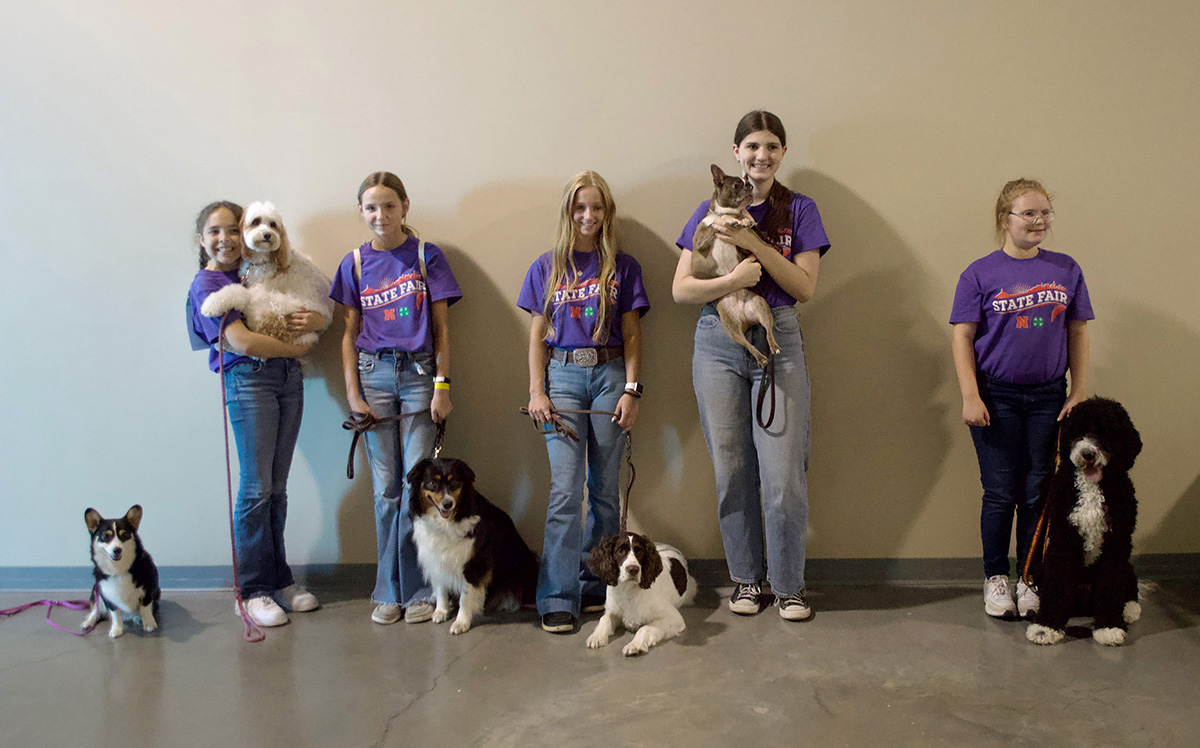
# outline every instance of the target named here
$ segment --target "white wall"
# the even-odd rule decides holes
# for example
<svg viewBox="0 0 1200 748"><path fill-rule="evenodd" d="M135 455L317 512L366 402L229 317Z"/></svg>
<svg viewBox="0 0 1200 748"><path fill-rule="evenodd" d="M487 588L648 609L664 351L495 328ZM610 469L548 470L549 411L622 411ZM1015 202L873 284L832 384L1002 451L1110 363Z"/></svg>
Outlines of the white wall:
<svg viewBox="0 0 1200 748"><path fill-rule="evenodd" d="M823 262L817 296L803 311L814 397L815 449L810 474L814 557L971 556L978 554L978 476L949 355L948 309L959 271L991 248L990 210L1001 184L1019 175L1040 177L1058 196L1053 248L1075 255L1085 269L1098 319L1091 325L1093 390L1125 401L1147 443L1135 475L1142 501L1137 551L1200 552L1196 374L1200 367L1200 322L1195 311L1197 260L1200 6L1192 2L851 2L363 3L105 2L45 1L10 7L0 33L0 253L10 274L0 301L0 489L7 521L0 566L83 564L84 508L117 515L137 501L146 508L144 535L160 564L221 564L228 559L218 382L186 342L182 306L195 265L191 225L198 208L213 199L276 201L299 244L328 271L366 235L353 210L357 183L376 168L400 173L412 195L412 223L447 251L468 297L452 310L454 405L448 450L472 461L486 494L512 511L526 537L539 546L547 485L545 449L515 410L526 402L526 318L513 303L527 265L550 244L561 186L578 170L596 168L614 186L626 248L642 262L654 307L647 319L647 395L636 431L635 524L701 558L721 555L711 477L690 385L690 331L698 310L670 302L677 232L708 189L707 164L731 165L730 140L739 115L761 106L780 114L790 134L782 181L818 199L834 247ZM335 327L319 347L306 386L306 413L290 484L289 553L293 563L375 560L367 470L352 484L344 478L343 397Z"/></svg>

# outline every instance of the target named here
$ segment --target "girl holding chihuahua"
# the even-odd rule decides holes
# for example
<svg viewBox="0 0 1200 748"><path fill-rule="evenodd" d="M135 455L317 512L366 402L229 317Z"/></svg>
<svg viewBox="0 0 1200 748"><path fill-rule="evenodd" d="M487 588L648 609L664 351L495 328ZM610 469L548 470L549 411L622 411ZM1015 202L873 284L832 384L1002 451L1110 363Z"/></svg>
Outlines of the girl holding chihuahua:
<svg viewBox="0 0 1200 748"><path fill-rule="evenodd" d="M287 510L286 486L302 416L303 389L299 358L313 347L292 345L247 329L241 313L233 310L223 320L199 314L206 296L226 286L239 283L238 270L242 259L241 206L223 201L207 205L197 216L196 225L200 269L190 286L191 334L210 347L209 366L215 372L220 370L219 337L224 339L225 390L231 426L235 437L240 468L239 490L234 510L234 531L238 576L247 614L260 626L279 626L289 622L284 608L304 613L318 607L316 596L296 585L285 555L284 532ZM319 312L303 311L288 315L288 326L296 333L321 331L328 322Z"/></svg>
<svg viewBox="0 0 1200 748"><path fill-rule="evenodd" d="M1006 183L995 205L995 231L1001 248L972 263L960 276L949 321L953 325L952 352L963 401L963 421L969 425L978 458L983 493L981 517L985 612L992 617L1029 616L1041 605L1036 589L1019 580L1015 596L1009 586L1008 552L1015 512L1018 560L1024 561L1035 534L1043 485L1053 471L1057 424L1073 406L1086 398L1089 347L1086 322L1094 317L1082 272L1072 257L1040 248L1050 229L1053 212L1049 194L1037 180L1019 179ZM1070 371L1070 396L1065 374Z"/></svg>
<svg viewBox="0 0 1200 748"><path fill-rule="evenodd" d="M694 335L693 378L701 423L715 471L720 527L730 575L736 586L728 606L735 614L752 615L761 612L762 581L767 580L784 620L804 620L812 614L805 593L804 576L808 505L806 473L811 442L809 381L796 302L806 303L815 292L820 257L831 247L814 201L783 186L775 178L787 149L785 129L777 116L765 111L751 111L738 122L733 141L733 155L754 192L749 211L758 225L750 229L721 216L713 224L717 235L749 254L730 274L709 279L695 278L690 267L695 229L710 211L708 199L699 205L675 244L682 250L671 289L676 303L704 304ZM722 296L740 288L751 288L766 300L773 313L775 337L782 352L775 354L773 388L783 404L782 418L774 419L774 428L763 428L756 423L755 404L762 388L762 369L746 349L725 334L713 303ZM767 350L763 327L755 325L752 339L764 354Z"/></svg>
<svg viewBox="0 0 1200 748"><path fill-rule="evenodd" d="M615 205L606 181L591 170L577 175L566 185L561 203L555 248L536 259L527 274L517 304L531 314L529 349L530 399L528 413L544 429L555 409L613 411L617 417L563 413L562 418L579 436L578 442L549 430L545 437L551 469L551 485L542 558L536 595L543 629L553 633L573 632L579 613L603 609L606 584L588 571L585 561L592 547L603 537L619 530L619 477L624 444L620 431L630 429L636 420L643 386L638 383L642 344L641 317L650 309L637 261L618 250L614 233ZM585 485L589 505L585 532L580 525Z"/></svg>
<svg viewBox="0 0 1200 748"><path fill-rule="evenodd" d="M432 592L419 569L408 506L409 492L405 476L418 461L430 455L436 439L436 425L451 413L449 362L448 308L463 296L442 250L421 240L405 220L411 204L402 181L390 172L375 172L364 180L358 189L358 210L374 237L342 259L329 294L341 307L345 325L341 356L350 411L382 418L421 411L418 415L378 425L365 434L374 492L378 561L372 620L383 625L398 622L402 612L407 623L427 622L433 615Z"/></svg>

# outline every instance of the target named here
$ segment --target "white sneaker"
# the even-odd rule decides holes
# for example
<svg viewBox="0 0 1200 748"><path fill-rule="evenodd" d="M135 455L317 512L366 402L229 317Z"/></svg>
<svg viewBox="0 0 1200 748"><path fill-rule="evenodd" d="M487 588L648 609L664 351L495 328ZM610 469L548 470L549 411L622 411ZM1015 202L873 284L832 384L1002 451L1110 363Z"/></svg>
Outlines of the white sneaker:
<svg viewBox="0 0 1200 748"><path fill-rule="evenodd" d="M1036 586L1027 585L1022 581L1018 581L1016 589L1016 603L1019 616L1023 618L1027 618L1037 613L1040 605L1040 600L1037 588Z"/></svg>
<svg viewBox="0 0 1200 748"><path fill-rule="evenodd" d="M1016 606L1010 589L1007 575L996 575L987 579L984 588L985 611L990 617L1003 618L1014 616L1016 610Z"/></svg>
<svg viewBox="0 0 1200 748"><path fill-rule="evenodd" d="M272 627L286 625L289 621L286 613L270 596L262 595L243 602L247 614L253 622L262 627ZM235 601L235 612L237 606Z"/></svg>
<svg viewBox="0 0 1200 748"><path fill-rule="evenodd" d="M371 619L376 623L383 625L395 624L400 619L402 610L399 604L395 603L380 603L374 609L371 615Z"/></svg>
<svg viewBox="0 0 1200 748"><path fill-rule="evenodd" d="M314 594L297 585L293 584L276 591L277 599L283 608L296 612L308 612L319 608L319 603Z"/></svg>
<svg viewBox="0 0 1200 748"><path fill-rule="evenodd" d="M412 624L424 622L428 621L432 619L435 608L432 602L426 601L420 601L409 605L405 611L404 618L406 623Z"/></svg>

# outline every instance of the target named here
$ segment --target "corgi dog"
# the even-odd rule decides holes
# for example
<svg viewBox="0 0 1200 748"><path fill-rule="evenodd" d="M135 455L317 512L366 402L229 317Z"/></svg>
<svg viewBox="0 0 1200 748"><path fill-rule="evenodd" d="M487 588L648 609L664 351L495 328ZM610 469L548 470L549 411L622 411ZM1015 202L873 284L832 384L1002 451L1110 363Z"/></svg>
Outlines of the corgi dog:
<svg viewBox="0 0 1200 748"><path fill-rule="evenodd" d="M86 631L105 618L112 619L108 637L115 638L123 636L125 618L139 620L144 631L153 633L158 627L160 593L157 569L151 557L143 548L137 533L144 512L139 505L135 505L120 519L104 519L93 507L85 511L85 522L90 534L90 549L96 586L92 607L82 626Z"/></svg>

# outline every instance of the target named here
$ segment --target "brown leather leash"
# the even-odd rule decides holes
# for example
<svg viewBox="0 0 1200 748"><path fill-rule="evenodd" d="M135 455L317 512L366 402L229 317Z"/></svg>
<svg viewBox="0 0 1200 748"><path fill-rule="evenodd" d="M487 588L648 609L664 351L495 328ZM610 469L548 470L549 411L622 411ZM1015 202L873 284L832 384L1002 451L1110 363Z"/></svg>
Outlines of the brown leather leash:
<svg viewBox="0 0 1200 748"><path fill-rule="evenodd" d="M549 430L545 429L535 421L535 426L540 434L545 435L555 433L576 442L580 441L578 434L566 424L565 420L560 417L559 413L609 416L613 418L618 417L615 412L592 410L553 409L551 413L550 423L553 428ZM627 530L627 520L629 496L636 477L636 472L632 459L632 439L631 430L625 430L626 442L625 461L629 469L629 480L626 486L624 498L620 503L620 516L619 533L623 535ZM528 407L523 407L519 409L524 414L529 415Z"/></svg>
<svg viewBox="0 0 1200 748"><path fill-rule="evenodd" d="M428 413L428 409L423 409L381 418L376 417L370 413L351 412L349 418L342 423L342 428L354 432L350 447L347 465L347 478L353 480L354 476L354 461L356 448L358 444L360 436L380 425L424 413ZM435 459L440 455L445 435L447 418L437 423L437 431L431 456Z"/></svg>
<svg viewBox="0 0 1200 748"><path fill-rule="evenodd" d="M1038 554L1039 540L1041 544L1041 557L1043 561L1049 545L1048 532L1050 499L1050 493L1047 489L1036 529L1022 568L1021 579L1026 585L1035 586L1036 580L1032 579L1031 568ZM1061 467L1061 436L1062 428L1059 424L1055 447L1055 457L1054 474ZM1053 472L1049 479L1053 481Z"/></svg>

